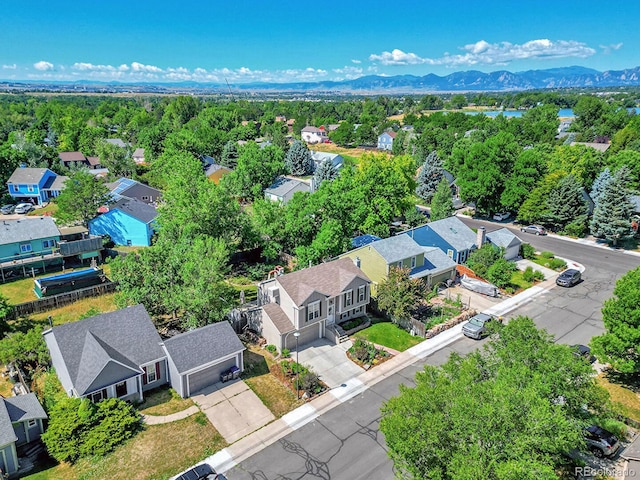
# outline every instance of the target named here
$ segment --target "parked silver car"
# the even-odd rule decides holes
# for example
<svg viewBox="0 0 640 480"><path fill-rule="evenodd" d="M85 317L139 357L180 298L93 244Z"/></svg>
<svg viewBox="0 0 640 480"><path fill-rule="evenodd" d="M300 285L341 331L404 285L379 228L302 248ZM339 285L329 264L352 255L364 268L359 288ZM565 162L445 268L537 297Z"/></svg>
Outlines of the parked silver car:
<svg viewBox="0 0 640 480"><path fill-rule="evenodd" d="M480 313L471 318L467 323L463 326L462 331L465 336L475 339L480 339L487 334L487 324L495 319L491 315Z"/></svg>
<svg viewBox="0 0 640 480"><path fill-rule="evenodd" d="M19 203L15 208L14 213L19 214L25 214L29 212L34 209L33 205L29 203Z"/></svg>
<svg viewBox="0 0 640 480"><path fill-rule="evenodd" d="M0 208L0 213L5 214L3 215L8 215L13 213L15 209L15 205L9 204L5 205Z"/></svg>
<svg viewBox="0 0 640 480"><path fill-rule="evenodd" d="M573 286L581 281L581 271L574 269L567 269L560 274L556 279L556 283L558 286L569 287Z"/></svg>
<svg viewBox="0 0 640 480"><path fill-rule="evenodd" d="M620 444L617 437L610 432L597 426L593 425L585 429L586 441L588 448L597 458L613 456L619 448Z"/></svg>
<svg viewBox="0 0 640 480"><path fill-rule="evenodd" d="M527 233L531 233L537 235L546 235L547 232L545 228L541 226L537 225L527 225L529 226L521 227L521 232Z"/></svg>

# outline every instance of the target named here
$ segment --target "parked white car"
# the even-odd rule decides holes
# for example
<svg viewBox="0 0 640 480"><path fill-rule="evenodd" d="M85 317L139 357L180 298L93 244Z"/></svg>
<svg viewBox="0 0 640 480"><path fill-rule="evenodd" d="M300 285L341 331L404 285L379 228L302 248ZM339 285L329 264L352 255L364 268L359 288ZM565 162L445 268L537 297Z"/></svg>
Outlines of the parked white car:
<svg viewBox="0 0 640 480"><path fill-rule="evenodd" d="M14 213L19 214L25 214L29 212L34 209L33 205L29 203L19 203L15 208Z"/></svg>
<svg viewBox="0 0 640 480"><path fill-rule="evenodd" d="M493 220L500 221L501 221L505 220L511 216L511 213L509 212L500 212L493 215Z"/></svg>

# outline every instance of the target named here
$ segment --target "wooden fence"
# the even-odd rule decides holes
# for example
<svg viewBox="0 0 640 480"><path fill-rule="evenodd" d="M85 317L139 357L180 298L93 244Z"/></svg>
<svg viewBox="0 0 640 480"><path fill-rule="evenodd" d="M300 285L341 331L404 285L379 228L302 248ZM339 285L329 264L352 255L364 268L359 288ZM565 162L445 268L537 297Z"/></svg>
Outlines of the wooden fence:
<svg viewBox="0 0 640 480"><path fill-rule="evenodd" d="M55 296L47 297L32 301L15 305L12 309L12 317L15 318L45 311L61 307L75 302L83 298L103 295L115 291L116 287L116 283L112 282L106 282L102 284L56 295Z"/></svg>

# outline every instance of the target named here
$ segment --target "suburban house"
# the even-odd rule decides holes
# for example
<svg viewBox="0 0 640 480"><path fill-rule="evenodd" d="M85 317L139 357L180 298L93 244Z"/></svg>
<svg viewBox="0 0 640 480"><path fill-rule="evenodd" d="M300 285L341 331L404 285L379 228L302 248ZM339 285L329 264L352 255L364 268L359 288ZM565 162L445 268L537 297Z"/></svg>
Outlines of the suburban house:
<svg viewBox="0 0 640 480"><path fill-rule="evenodd" d="M279 201L284 204L291 200L296 192L311 192L311 186L306 182L288 177L280 176L276 180L272 185L265 189L265 198L272 201Z"/></svg>
<svg viewBox="0 0 640 480"><path fill-rule="evenodd" d="M330 161L333 166L337 169L339 169L343 166L344 160L342 156L338 154L334 153L322 152L316 152L312 151L311 155L314 165L314 171L325 161Z"/></svg>
<svg viewBox="0 0 640 480"><path fill-rule="evenodd" d="M131 145L130 144L123 141L122 139L118 138L113 138L109 139L105 139L105 142L112 145L116 146L120 148L127 148Z"/></svg>
<svg viewBox="0 0 640 480"><path fill-rule="evenodd" d="M162 199L162 191L131 179L121 178L113 183L106 184L111 192L112 198L117 201L123 198L131 199L135 199L144 203L155 205Z"/></svg>
<svg viewBox="0 0 640 480"><path fill-rule="evenodd" d="M363 235L357 236L351 239L351 246L354 248L358 248L371 243L378 240L381 240L381 237L369 234L365 234Z"/></svg>
<svg viewBox="0 0 640 480"><path fill-rule="evenodd" d="M53 367L67 395L71 397L85 397L95 402L108 398L120 398L124 400L143 401L143 392L164 384L168 382L166 355L160 344L162 340L143 305L138 305L54 327L42 333L50 353Z"/></svg>
<svg viewBox="0 0 640 480"><path fill-rule="evenodd" d="M83 166L91 170L102 169L102 166L98 157L87 157L80 152L59 152L59 158L61 162L65 167L69 168L73 166Z"/></svg>
<svg viewBox="0 0 640 480"><path fill-rule="evenodd" d="M234 331L230 323L223 321L192 330L165 340L162 345L168 360L170 382L172 387L181 397L186 398L218 381L221 373L234 367L240 372L244 371L243 356L244 346Z"/></svg>
<svg viewBox="0 0 640 480"><path fill-rule="evenodd" d="M231 169L215 163L207 167L205 171L205 176L216 184L219 184L221 179L226 175L232 172Z"/></svg>
<svg viewBox="0 0 640 480"><path fill-rule="evenodd" d="M407 235L398 235L384 239L377 240L343 254L340 258L350 258L369 278L372 282L372 289L387 278L391 268L404 268L409 269L410 277L414 279L422 279L428 287L455 279L456 269L456 263L438 248L434 247L422 247Z"/></svg>
<svg viewBox="0 0 640 480"><path fill-rule="evenodd" d="M336 335L333 325L365 314L370 300L370 279L348 258L343 258L270 279L260 284L258 293L262 308L261 334L266 339L268 344L274 344L279 351L285 348L293 350L296 345L300 346L320 338L327 337L336 340Z"/></svg>
<svg viewBox="0 0 640 480"><path fill-rule="evenodd" d="M437 247L458 264L464 263L472 251L477 248L477 235L459 219L454 216L439 220L402 232L402 234L410 236L415 242L424 247Z"/></svg>
<svg viewBox="0 0 640 480"><path fill-rule="evenodd" d="M44 430L43 420L48 418L34 393L4 398L0 397L0 471L4 474L12 474L18 471L20 467L17 451L17 447L30 443L39 439Z"/></svg>
<svg viewBox="0 0 640 480"><path fill-rule="evenodd" d="M145 149L140 147L135 149L132 155L132 158L135 163L139 165L140 164L144 164L145 162Z"/></svg>
<svg viewBox="0 0 640 480"><path fill-rule="evenodd" d="M109 235L112 241L119 245L132 246L150 246L155 226L154 221L158 213L154 207L133 198L122 198L115 203L109 206L109 210L90 220L88 224L89 232L93 235Z"/></svg>
<svg viewBox="0 0 640 480"><path fill-rule="evenodd" d="M396 133L392 131L388 132L385 132L378 136L377 148L380 150L384 150L391 151L393 146L393 142L396 136Z"/></svg>
<svg viewBox="0 0 640 480"><path fill-rule="evenodd" d="M307 126L301 130L301 136L302 140L309 144L324 143L328 141L328 137L327 133L323 127Z"/></svg>
<svg viewBox="0 0 640 480"><path fill-rule="evenodd" d="M32 202L39 205L48 202L50 198L58 196L63 188L67 177L60 177L52 171L46 168L37 168L17 167L7 182L9 195L17 201L22 202Z"/></svg>
<svg viewBox="0 0 640 480"><path fill-rule="evenodd" d="M587 142L578 142L572 141L569 146L580 146L580 145L589 147L594 149L602 153L606 152L610 146L610 143Z"/></svg>
<svg viewBox="0 0 640 480"><path fill-rule="evenodd" d="M497 247L504 249L504 258L507 260L513 260L520 256L520 251L523 241L507 228L502 228L486 234L486 240ZM485 229L481 228L477 232L481 235Z"/></svg>
<svg viewBox="0 0 640 480"><path fill-rule="evenodd" d="M52 364L67 394L74 397L84 397L96 402L108 398L117 398L133 401L143 401L144 392L169 383L184 397L220 381L219 372L234 366L242 370L243 364L242 352L244 348L229 324L225 322L196 329L163 342L143 305L137 305L51 328L42 333L51 355Z"/></svg>

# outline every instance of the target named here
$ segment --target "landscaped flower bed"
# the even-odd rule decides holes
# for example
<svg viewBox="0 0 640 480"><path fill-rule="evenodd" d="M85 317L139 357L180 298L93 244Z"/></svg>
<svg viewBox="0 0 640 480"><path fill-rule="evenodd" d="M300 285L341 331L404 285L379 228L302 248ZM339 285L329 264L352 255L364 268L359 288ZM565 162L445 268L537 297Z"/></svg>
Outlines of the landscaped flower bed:
<svg viewBox="0 0 640 480"><path fill-rule="evenodd" d="M355 363L365 369L368 369L387 360L393 356L386 351L378 348L372 343L360 338L356 338L351 348L347 349L347 357Z"/></svg>
<svg viewBox="0 0 640 480"><path fill-rule="evenodd" d="M296 393L298 398L310 399L325 392L329 387L323 382L322 382L317 374L306 367L291 360L286 359L278 363L271 365L270 369L271 373L277 377L288 387ZM299 385L296 384L299 380Z"/></svg>
<svg viewBox="0 0 640 480"><path fill-rule="evenodd" d="M345 331L346 335L351 335L367 327L371 324L370 320L366 317L359 317L357 318L338 325Z"/></svg>

